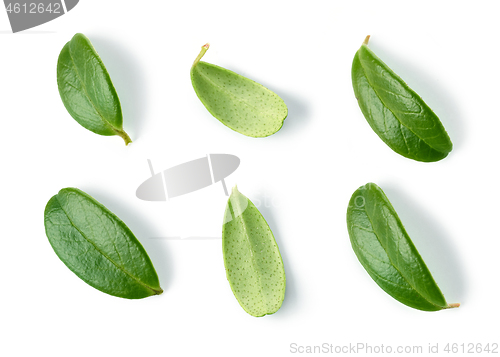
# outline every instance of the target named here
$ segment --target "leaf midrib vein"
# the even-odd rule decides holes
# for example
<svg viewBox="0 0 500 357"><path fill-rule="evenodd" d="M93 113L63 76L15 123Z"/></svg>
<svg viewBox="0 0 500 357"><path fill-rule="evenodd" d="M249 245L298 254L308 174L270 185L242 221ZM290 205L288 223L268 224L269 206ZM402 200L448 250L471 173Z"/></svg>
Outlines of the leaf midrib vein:
<svg viewBox="0 0 500 357"><path fill-rule="evenodd" d="M261 297L266 309L265 314L266 312L266 315L269 310L269 305L266 298L264 294L264 288L262 283L262 279L260 274L260 270L256 268L257 264L255 260L251 243L249 237L247 228L247 224L243 216L243 211L241 211L241 207L237 207L239 208L237 209L242 213L240 214L242 225L243 225L243 229L245 233L245 240L248 244L251 255L252 266L254 270L257 274L259 282ZM248 198L246 198L247 202L247 207L244 209L248 208ZM239 206L239 200L237 200L238 205ZM234 211L233 209L233 214L235 214Z"/></svg>
<svg viewBox="0 0 500 357"><path fill-rule="evenodd" d="M354 243L359 249L363 251L374 259L384 264L393 266L392 262L389 263L379 258L374 255L367 249L360 245L359 245L357 241L354 241ZM405 289L408 289L408 285L410 289L415 290L412 286L408 284L407 286L402 285L392 281L384 277L372 269L372 272L384 280L385 280L389 282L394 285L398 286Z"/></svg>
<svg viewBox="0 0 500 357"><path fill-rule="evenodd" d="M128 276L141 285L147 288L156 294L160 291L151 287L144 283L120 266L115 262L106 254L100 249L89 239L86 236L74 223L64 208L61 202L57 196L55 196L61 208L70 223L72 227L74 227L83 238L94 247L94 249L98 252L108 260L116 267Z"/></svg>
<svg viewBox="0 0 500 357"><path fill-rule="evenodd" d="M366 69L361 58L359 58L359 61L365 75L365 77L368 83L377 97L384 106L385 107L389 110L398 121L400 124L406 128L420 140L430 147L432 149L441 153L445 153L441 151L436 149L429 144L422 138L418 135L409 127L403 124L394 111L389 107L385 103L377 92L374 85L371 83L367 75L366 74ZM359 54L358 53L358 57L360 57Z"/></svg>
<svg viewBox="0 0 500 357"><path fill-rule="evenodd" d="M417 293L419 295L426 301L435 306L440 308L441 309L445 308L434 303L430 301L419 292L409 281L402 273L398 268L399 267L395 266L389 254L388 253L386 248L382 243L382 242L374 228L373 232L379 243L384 250L391 264L398 272L413 290L415 290ZM365 207L363 209L369 221L372 228L374 227L373 223Z"/></svg>
<svg viewBox="0 0 500 357"><path fill-rule="evenodd" d="M114 128L112 124L105 119L104 117L97 108L91 99L86 88L85 84L80 75L76 67L76 65L71 52L70 46L68 46L68 50L71 58L71 62L75 72L82 85L82 89L89 102L92 106L97 114L101 119L104 124L115 133L119 133L120 131ZM88 62L85 62L85 67L87 63Z"/></svg>
<svg viewBox="0 0 500 357"><path fill-rule="evenodd" d="M213 81L210 77L205 74L200 70L198 70L198 73L204 78L216 87L221 91L236 99L238 101L242 103L255 110L258 114L262 115L267 116L266 113L263 112L256 107L250 104L242 98L239 97L229 91L229 90L225 89L220 85Z"/></svg>

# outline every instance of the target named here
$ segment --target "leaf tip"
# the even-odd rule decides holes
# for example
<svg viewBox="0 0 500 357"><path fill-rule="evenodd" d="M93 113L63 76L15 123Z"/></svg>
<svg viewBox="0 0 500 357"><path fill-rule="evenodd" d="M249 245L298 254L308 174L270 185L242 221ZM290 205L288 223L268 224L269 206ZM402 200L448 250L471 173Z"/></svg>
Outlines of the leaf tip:
<svg viewBox="0 0 500 357"><path fill-rule="evenodd" d="M370 39L370 35L369 35L367 36L366 37L364 41L363 40L363 45L368 45L369 39Z"/></svg>

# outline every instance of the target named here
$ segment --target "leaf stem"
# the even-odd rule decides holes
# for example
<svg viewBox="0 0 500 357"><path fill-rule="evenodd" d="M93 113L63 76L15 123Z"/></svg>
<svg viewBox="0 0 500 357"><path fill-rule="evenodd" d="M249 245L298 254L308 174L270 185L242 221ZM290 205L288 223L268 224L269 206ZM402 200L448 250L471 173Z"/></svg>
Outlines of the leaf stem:
<svg viewBox="0 0 500 357"><path fill-rule="evenodd" d="M370 35L368 35L363 42L363 45L368 45L369 39L370 39Z"/></svg>
<svg viewBox="0 0 500 357"><path fill-rule="evenodd" d="M128 135L124 130L121 130L116 132L118 136L120 136L125 142L126 147L128 144L132 143L132 141Z"/></svg>
<svg viewBox="0 0 500 357"><path fill-rule="evenodd" d="M450 305L449 303L447 308L456 308L460 307L460 303L451 303Z"/></svg>
<svg viewBox="0 0 500 357"><path fill-rule="evenodd" d="M156 295L161 295L163 293L163 289L161 289L161 287L158 289L154 289L150 287L149 287L155 294Z"/></svg>
<svg viewBox="0 0 500 357"><path fill-rule="evenodd" d="M206 52L209 49L210 45L209 43L205 43L207 44L203 45L200 52L196 58L192 66L193 68L199 62Z"/></svg>

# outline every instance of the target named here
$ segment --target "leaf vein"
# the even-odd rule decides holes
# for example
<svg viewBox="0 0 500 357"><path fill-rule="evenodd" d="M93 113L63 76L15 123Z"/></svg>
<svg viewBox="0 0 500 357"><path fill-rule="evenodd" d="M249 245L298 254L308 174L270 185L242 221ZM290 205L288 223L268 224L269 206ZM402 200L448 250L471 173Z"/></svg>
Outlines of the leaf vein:
<svg viewBox="0 0 500 357"><path fill-rule="evenodd" d="M56 194L56 198L61 208L71 225L87 242L93 246L95 250L103 256L115 266L133 280L150 290L152 290L156 295L159 291L149 286L141 281L136 277L119 265L112 259L100 249L99 249L95 243L91 240L75 225L73 221L69 215L65 210Z"/></svg>
<svg viewBox="0 0 500 357"><path fill-rule="evenodd" d="M391 264L399 273L412 289L420 296L426 301L431 304L440 308L444 308L438 305L437 305L430 301L419 292L402 273L398 268L393 262L390 256L387 251L386 247L383 245L379 235L374 229L374 234L382 248L383 248ZM366 209L366 204L363 208L371 226L374 227L371 219ZM374 209L376 209L377 204L375 201L374 205Z"/></svg>

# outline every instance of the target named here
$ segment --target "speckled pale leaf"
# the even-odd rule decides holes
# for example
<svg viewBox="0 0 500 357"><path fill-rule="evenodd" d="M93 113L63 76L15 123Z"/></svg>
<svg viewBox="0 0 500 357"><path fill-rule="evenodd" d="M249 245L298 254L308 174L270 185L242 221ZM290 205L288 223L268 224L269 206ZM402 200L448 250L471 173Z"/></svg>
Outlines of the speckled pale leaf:
<svg viewBox="0 0 500 357"><path fill-rule="evenodd" d="M279 249L272 233L266 221L252 202L234 187L226 208L223 229L223 253L227 279L236 298L245 311L251 315L257 317L275 313L281 306L284 299L286 281L284 268Z"/></svg>
<svg viewBox="0 0 500 357"><path fill-rule="evenodd" d="M393 207L382 190L375 184L370 183L361 187L352 195L347 212L347 225L350 238L353 249L360 262L376 283L391 296L402 303L413 308L426 311L436 311L458 306L458 304L448 305L443 295L424 262L411 240Z"/></svg>
<svg viewBox="0 0 500 357"><path fill-rule="evenodd" d="M69 113L80 125L97 134L107 136L117 135L123 138L126 144L132 142L122 127L122 113L119 99L105 66L90 41L85 35L77 33L63 48L59 56L57 67L57 80L59 92L62 100Z"/></svg>
<svg viewBox="0 0 500 357"><path fill-rule="evenodd" d="M288 112L287 106L279 96L262 85L229 70L209 63L196 61L191 70L191 78L193 87L198 97L212 115L233 130L250 137L265 137L276 133L282 126Z"/></svg>
<svg viewBox="0 0 500 357"><path fill-rule="evenodd" d="M55 252L71 271L87 283L97 289L108 294L129 299L138 299L162 293L156 272L149 257L143 247L130 230L122 221L105 207L87 194L76 188L64 188L48 201L45 211L45 228L47 237Z"/></svg>
<svg viewBox="0 0 500 357"><path fill-rule="evenodd" d="M438 161L446 157L452 149L452 142L438 117L414 91L367 47L366 41L357 52L352 63L352 81L355 94L362 112L371 127L380 138L394 151L405 157L419 161L428 162Z"/></svg>

